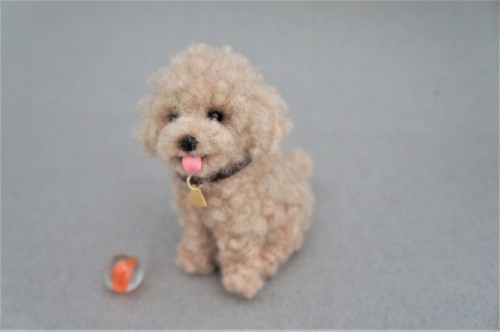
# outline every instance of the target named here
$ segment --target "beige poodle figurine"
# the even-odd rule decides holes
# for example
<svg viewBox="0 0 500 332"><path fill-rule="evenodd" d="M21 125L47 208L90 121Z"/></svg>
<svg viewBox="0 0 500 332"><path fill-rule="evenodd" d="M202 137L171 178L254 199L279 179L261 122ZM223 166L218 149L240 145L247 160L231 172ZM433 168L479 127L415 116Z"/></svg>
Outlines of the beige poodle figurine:
<svg viewBox="0 0 500 332"><path fill-rule="evenodd" d="M174 57L169 67L160 71L150 79L152 94L140 101L141 121L137 135L149 156L156 154L173 168L174 204L180 211L180 223L183 228L183 236L178 246L177 263L188 273L210 273L216 266L220 268L225 289L251 299L258 291L266 278L274 275L279 265L302 246L304 235L310 224L314 199L310 184L312 164L308 156L299 149L283 155L278 151L279 142L291 128L291 124L285 117L286 105L276 91L264 82L263 77L251 67L246 58L227 47L220 49L199 43Z"/></svg>

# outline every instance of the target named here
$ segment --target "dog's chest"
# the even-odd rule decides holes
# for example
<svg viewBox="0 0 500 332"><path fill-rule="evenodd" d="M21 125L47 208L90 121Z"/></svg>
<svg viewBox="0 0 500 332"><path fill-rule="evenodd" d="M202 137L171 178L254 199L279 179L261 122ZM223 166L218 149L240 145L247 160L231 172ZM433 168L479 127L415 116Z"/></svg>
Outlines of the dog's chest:
<svg viewBox="0 0 500 332"><path fill-rule="evenodd" d="M201 188L205 201L206 199L207 207L201 207L189 204L189 208L196 216L199 222L203 223L206 227L213 228L218 225L222 225L234 222L237 215L238 219L245 215L248 208L248 198L244 188L237 186L212 186L205 186Z"/></svg>

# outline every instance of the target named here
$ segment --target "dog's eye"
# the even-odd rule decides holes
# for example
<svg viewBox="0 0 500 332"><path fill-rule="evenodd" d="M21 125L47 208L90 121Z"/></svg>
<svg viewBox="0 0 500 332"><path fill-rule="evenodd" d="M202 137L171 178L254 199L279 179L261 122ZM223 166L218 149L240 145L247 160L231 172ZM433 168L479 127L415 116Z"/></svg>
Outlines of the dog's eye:
<svg viewBox="0 0 500 332"><path fill-rule="evenodd" d="M216 109L209 109L207 115L210 120L215 120L219 122L222 122L224 117L221 111Z"/></svg>
<svg viewBox="0 0 500 332"><path fill-rule="evenodd" d="M176 120L179 116L180 115L176 112L174 112L168 115L168 117L169 121L171 122Z"/></svg>

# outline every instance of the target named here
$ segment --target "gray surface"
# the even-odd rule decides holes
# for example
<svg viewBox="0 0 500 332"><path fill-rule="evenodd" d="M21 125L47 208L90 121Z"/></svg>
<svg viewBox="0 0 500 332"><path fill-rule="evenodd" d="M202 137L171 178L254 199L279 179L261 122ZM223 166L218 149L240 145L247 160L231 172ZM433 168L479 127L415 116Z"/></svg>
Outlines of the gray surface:
<svg viewBox="0 0 500 332"><path fill-rule="evenodd" d="M2 328L10 328L394 328L498 328L498 3L112 3L2 3ZM146 159L132 133L139 120L134 105L147 91L146 79L160 66L166 65L171 55L197 40L219 45L230 44L256 64L287 101L295 127L283 147L302 146L315 159L315 188L317 203L313 227L303 251L289 262L251 303L225 293L217 276L189 277L174 265L175 247L180 235L176 212L171 209L170 174L158 159ZM124 251L137 254L146 268L146 280L139 290L126 296L116 296L105 290L102 273L111 255Z"/></svg>

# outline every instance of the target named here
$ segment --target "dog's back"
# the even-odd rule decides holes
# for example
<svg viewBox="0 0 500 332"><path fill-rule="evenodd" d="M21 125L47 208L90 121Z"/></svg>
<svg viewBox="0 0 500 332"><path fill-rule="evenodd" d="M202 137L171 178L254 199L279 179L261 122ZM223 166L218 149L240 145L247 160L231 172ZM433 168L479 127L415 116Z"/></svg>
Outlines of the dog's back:
<svg viewBox="0 0 500 332"><path fill-rule="evenodd" d="M295 165L301 170L303 175L309 180L312 176L313 169L312 162L310 158L303 150L296 148L289 152L286 156L286 157L290 162L290 164Z"/></svg>

